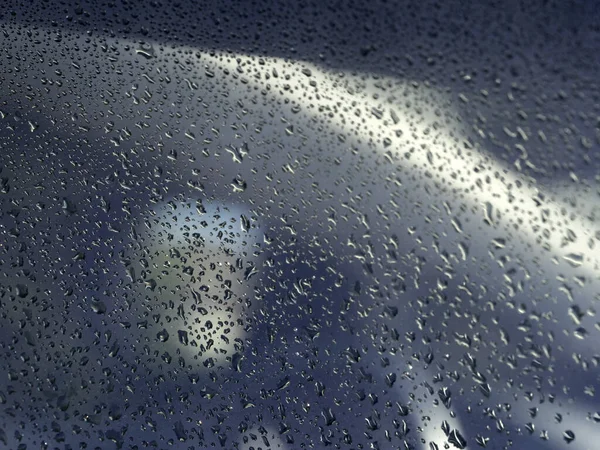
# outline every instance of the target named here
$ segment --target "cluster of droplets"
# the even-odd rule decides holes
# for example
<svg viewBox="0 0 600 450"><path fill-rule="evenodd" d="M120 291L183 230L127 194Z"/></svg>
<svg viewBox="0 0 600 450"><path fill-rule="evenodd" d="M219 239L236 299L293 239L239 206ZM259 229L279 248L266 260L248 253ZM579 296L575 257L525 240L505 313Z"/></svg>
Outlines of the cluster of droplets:
<svg viewBox="0 0 600 450"><path fill-rule="evenodd" d="M442 20L414 30L419 8L400 18L391 4L347 8L250 6L227 9L210 5L200 18L184 3L153 2L142 9L124 6L118 15L101 2L89 9L61 5L29 12L11 8L0 25L2 40L0 122L0 366L8 377L0 385L0 442L8 448L102 447L137 448L169 446L241 448L443 448L577 445L596 433L600 415L594 407L599 359L594 347L600 327L596 317L598 266L597 195L600 124L594 62L588 62L578 71L546 66L548 53L565 65L581 54L564 43L530 37L531 46L490 36L472 45L450 45L457 25ZM338 40L339 24L353 24L353 35ZM308 24L320 16L336 18L322 28ZM520 20L499 15L489 29ZM448 7L436 4L427 9L444 18ZM466 17L484 19L486 10L463 11ZM423 35L422 39L398 39L402 32ZM544 26L545 9L531 19Z"/></svg>

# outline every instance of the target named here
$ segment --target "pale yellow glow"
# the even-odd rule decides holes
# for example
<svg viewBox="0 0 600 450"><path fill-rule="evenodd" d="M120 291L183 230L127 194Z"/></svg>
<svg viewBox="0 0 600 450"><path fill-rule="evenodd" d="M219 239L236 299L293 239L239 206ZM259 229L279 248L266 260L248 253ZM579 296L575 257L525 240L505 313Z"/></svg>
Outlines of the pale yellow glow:
<svg viewBox="0 0 600 450"><path fill-rule="evenodd" d="M211 357L215 365L230 363L232 355L240 350L240 342L246 338L244 318L250 315L255 305L253 286L258 276L246 281L245 272L252 265L260 271L261 259L258 245L262 239L262 234L251 213L244 207L213 202L204 204L201 212L195 204L169 201L156 205L149 219L138 227L139 237L149 245L141 258L147 261L151 274L146 282L137 284L137 294L162 314L162 321L153 327L154 332L166 330L169 336L168 340L157 347L162 352L167 349L178 350L188 360L196 357L201 363ZM151 280L157 283L151 291L148 287ZM163 308L156 305L173 305Z"/></svg>

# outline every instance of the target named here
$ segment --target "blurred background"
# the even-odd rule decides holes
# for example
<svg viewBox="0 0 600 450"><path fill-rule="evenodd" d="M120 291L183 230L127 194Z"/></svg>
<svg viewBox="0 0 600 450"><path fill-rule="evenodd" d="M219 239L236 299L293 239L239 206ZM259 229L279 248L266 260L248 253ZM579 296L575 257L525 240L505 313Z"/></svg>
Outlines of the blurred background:
<svg viewBox="0 0 600 450"><path fill-rule="evenodd" d="M600 14L594 2L381 2L255 3L167 2L32 2L26 5L9 1L0 16L0 193L0 367L0 448L125 448L344 448L419 449L464 448L593 449L599 434L598 379L598 205L600 110L598 84Z"/></svg>

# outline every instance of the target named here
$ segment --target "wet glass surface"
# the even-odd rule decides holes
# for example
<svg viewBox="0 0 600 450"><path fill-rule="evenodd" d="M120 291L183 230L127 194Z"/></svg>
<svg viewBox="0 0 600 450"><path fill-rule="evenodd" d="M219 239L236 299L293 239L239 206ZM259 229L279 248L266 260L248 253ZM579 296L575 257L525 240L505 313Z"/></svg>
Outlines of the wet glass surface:
<svg viewBox="0 0 600 450"><path fill-rule="evenodd" d="M27 5L9 2L0 19L0 449L274 448L405 449L479 448L592 449L600 436L598 283L600 126L599 89L600 12L593 2L484 2L469 7L460 2L376 3L229 4L155 1L52 3L37 0Z"/></svg>

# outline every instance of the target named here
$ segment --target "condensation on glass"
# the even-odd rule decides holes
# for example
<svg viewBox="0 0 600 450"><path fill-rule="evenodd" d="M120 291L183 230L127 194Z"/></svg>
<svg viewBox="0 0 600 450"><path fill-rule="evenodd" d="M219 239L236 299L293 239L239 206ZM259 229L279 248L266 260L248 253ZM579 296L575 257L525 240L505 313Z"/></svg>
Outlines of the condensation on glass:
<svg viewBox="0 0 600 450"><path fill-rule="evenodd" d="M81 3L78 7L35 1L30 5L8 5L0 16L0 449L167 448L196 449L444 449L461 448L593 449L600 434L598 398L599 205L600 117L598 79L599 15L592 2L544 6L437 3L395 4L200 5L190 2Z"/></svg>

